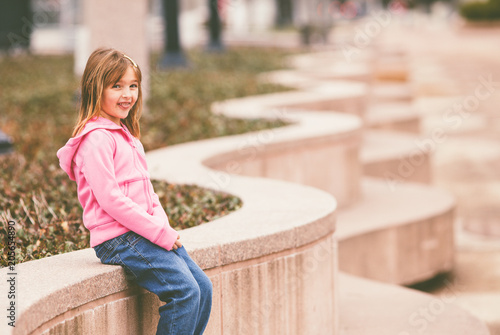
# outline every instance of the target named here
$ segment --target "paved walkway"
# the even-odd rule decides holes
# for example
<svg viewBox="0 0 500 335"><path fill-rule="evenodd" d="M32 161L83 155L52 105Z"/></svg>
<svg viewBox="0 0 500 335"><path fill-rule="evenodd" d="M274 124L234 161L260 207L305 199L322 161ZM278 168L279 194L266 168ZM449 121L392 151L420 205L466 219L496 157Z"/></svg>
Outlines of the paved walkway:
<svg viewBox="0 0 500 335"><path fill-rule="evenodd" d="M439 128L443 129L445 134L436 146L434 158L434 184L449 190L457 196L457 237L456 266L452 273L429 282L421 288L447 301L451 300L487 322L493 335L500 335L500 56L500 28L465 28L455 25L448 26L433 24L410 29L405 32L398 31L399 37L409 39L414 68L427 74L437 82L448 83L450 92L455 93L461 98L444 99L427 95L417 102L421 105L428 106L432 112L423 117L423 133L430 138L432 132ZM456 102L470 107L462 108L462 114L454 107ZM491 87L485 84L491 78L496 84Z"/></svg>

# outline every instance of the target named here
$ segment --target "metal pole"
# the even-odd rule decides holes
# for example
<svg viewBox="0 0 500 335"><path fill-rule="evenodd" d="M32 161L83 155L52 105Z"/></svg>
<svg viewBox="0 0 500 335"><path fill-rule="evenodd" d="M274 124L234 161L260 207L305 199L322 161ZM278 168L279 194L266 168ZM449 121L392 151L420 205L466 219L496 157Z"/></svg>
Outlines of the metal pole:
<svg viewBox="0 0 500 335"><path fill-rule="evenodd" d="M33 31L33 15L31 9L30 0L24 0L8 1L0 0L0 51L7 51L7 52L21 49L24 50L29 51L32 29Z"/></svg>
<svg viewBox="0 0 500 335"><path fill-rule="evenodd" d="M187 60L181 48L179 34L178 13L179 9L178 0L163 0L163 11L166 29L164 36L165 38L165 45L164 54L159 63L160 69L163 69L188 66Z"/></svg>
<svg viewBox="0 0 500 335"><path fill-rule="evenodd" d="M279 27L287 27L292 25L293 23L293 8L292 1L290 0L276 0L277 11L276 22L276 26Z"/></svg>
<svg viewBox="0 0 500 335"><path fill-rule="evenodd" d="M221 22L219 14L219 9L218 0L208 0L209 10L210 14L209 21L209 31L210 39L207 48L208 51L213 51L217 52L225 50L221 40Z"/></svg>

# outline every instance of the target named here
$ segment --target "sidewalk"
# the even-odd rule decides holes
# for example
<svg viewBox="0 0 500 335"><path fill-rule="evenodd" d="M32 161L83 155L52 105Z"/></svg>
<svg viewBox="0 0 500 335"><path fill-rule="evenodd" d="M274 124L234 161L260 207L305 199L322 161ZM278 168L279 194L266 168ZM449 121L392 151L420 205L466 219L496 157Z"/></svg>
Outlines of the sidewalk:
<svg viewBox="0 0 500 335"><path fill-rule="evenodd" d="M452 273L427 283L425 290L443 298L451 298L457 304L488 323L492 335L500 335L500 171L500 57L500 28L467 28L452 26L438 29L414 29L407 38L410 42L414 72L439 73L443 80L452 84L460 98L448 100L430 96L422 97L418 103L435 109L423 117L422 133L430 136L433 130L440 128L445 130L442 143L436 143L434 158L434 184L450 191L457 197L457 214L456 264ZM485 87L484 82L493 82L492 87ZM463 106L461 114L457 102ZM479 95L490 90L491 94Z"/></svg>

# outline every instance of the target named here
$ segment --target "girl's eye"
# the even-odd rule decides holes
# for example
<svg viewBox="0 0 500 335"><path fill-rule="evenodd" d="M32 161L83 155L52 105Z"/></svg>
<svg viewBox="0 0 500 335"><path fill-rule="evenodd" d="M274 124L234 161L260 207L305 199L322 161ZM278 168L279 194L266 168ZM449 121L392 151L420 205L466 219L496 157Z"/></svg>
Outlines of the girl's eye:
<svg viewBox="0 0 500 335"><path fill-rule="evenodd" d="M113 88L120 88L120 85L116 84L111 87Z"/></svg>
<svg viewBox="0 0 500 335"><path fill-rule="evenodd" d="M129 87L136 88L139 86L137 84L133 84Z"/></svg>

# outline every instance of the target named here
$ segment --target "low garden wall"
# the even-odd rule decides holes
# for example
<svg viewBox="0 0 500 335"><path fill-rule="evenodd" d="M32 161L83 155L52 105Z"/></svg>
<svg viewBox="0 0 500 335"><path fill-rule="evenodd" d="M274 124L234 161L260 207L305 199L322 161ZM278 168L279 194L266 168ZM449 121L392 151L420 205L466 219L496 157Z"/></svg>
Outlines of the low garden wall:
<svg viewBox="0 0 500 335"><path fill-rule="evenodd" d="M322 333L326 328L330 334L336 334L338 329L336 300L337 244L334 234L337 202L331 194L308 186L271 179L238 175L212 169L207 166L221 167L222 162L231 162L252 174L248 166L267 163L269 167L274 155L285 161L298 163L288 173L313 181L315 168L307 169L307 161L312 168L321 166L322 162L298 156L290 147L296 146L318 158L331 156L342 169L347 169L358 149L360 122L355 116L320 113L316 116L290 112L291 120L296 124L276 130L271 141L253 146L259 154L245 162L239 150L241 143L247 143L263 132L246 134L177 145L147 153L152 178L163 178L176 183L193 183L231 193L243 199L243 207L237 211L214 221L181 232L184 244L194 259L208 274L214 285L213 311L206 334L287 334ZM2 329L2 334L149 334L155 331L159 302L155 297L127 282L125 274L120 267L100 264L92 249L88 249L17 265L17 327ZM324 177L334 171L325 170ZM7 268L0 271L7 277ZM279 168L276 160L273 167Z"/></svg>

